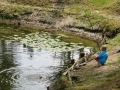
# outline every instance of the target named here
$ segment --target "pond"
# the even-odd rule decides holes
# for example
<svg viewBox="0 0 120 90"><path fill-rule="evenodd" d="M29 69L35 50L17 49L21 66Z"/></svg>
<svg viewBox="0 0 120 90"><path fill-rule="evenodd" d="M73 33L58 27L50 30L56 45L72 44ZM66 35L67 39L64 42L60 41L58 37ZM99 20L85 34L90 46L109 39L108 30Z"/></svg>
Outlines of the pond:
<svg viewBox="0 0 120 90"><path fill-rule="evenodd" d="M63 70L69 63L71 58L75 58L76 60L80 58L80 53L82 49L83 47L84 49L84 44L80 43L69 43L61 41L60 42L60 37L62 36L58 35L58 36L53 38L52 35L47 32L41 32L43 33L35 32L37 33L32 33L27 35L26 34L24 38L17 35L9 36L10 37L3 36L3 37L0 41L0 90L46 90L46 87L52 84L57 77L58 77L59 71ZM3 39L6 38L8 39Z"/></svg>

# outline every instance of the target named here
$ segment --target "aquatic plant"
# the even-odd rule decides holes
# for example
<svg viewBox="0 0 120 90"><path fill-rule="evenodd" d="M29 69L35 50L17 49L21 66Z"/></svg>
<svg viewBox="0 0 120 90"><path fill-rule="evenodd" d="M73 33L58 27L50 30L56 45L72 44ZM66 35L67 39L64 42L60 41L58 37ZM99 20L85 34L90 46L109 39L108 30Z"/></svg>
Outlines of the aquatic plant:
<svg viewBox="0 0 120 90"><path fill-rule="evenodd" d="M81 45L83 44L77 43L69 43L61 41L60 38L63 37L59 35L55 37L53 37L51 33L45 32L40 32L42 33L37 32L36 33L32 33L27 35L26 34L24 39L23 37L20 41L27 46L39 49L42 49L55 52L64 52L68 51L77 50L82 48L85 47Z"/></svg>

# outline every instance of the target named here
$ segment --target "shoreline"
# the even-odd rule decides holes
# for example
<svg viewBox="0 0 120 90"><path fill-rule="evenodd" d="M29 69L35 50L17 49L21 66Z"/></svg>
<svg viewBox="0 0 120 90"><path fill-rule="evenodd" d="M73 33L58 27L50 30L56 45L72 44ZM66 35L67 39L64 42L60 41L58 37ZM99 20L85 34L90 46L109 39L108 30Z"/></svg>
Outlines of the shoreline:
<svg viewBox="0 0 120 90"><path fill-rule="evenodd" d="M9 24L14 26L17 27L22 27L24 30L24 27L31 28L33 29L34 28L47 30L51 31L52 30L54 32L60 31L65 32L71 33L72 35L72 33L81 37L82 38L83 38L97 42L103 41L102 40L102 31L97 31L97 33L94 29L91 33L90 29L88 29L89 31L84 30L84 27L86 30L85 26L80 26L83 27L79 29L79 27L78 26L74 26L74 25L70 27L67 25L65 25L57 27L56 24L57 23L59 22L55 21L57 22L51 25L49 24L37 23L34 21L31 22L23 20L1 20L0 18L0 23L6 24L6 22L9 26ZM58 23L64 23L62 20L64 19L60 20L57 21L62 21ZM32 30L35 31L37 30ZM29 29L28 31L30 31ZM69 25L69 22L68 23Z"/></svg>

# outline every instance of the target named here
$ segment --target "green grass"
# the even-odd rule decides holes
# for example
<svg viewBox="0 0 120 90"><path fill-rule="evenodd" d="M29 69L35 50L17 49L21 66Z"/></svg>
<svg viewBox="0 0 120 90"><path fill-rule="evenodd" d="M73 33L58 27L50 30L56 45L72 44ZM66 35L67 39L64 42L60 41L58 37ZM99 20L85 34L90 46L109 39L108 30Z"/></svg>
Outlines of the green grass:
<svg viewBox="0 0 120 90"><path fill-rule="evenodd" d="M81 20L89 25L87 26L89 27L98 26L98 29L105 29L110 31L110 33L113 33L115 30L120 29L120 17L119 19L120 11L120 1L118 0L88 0L84 1L79 1L77 4L76 1L73 1L73 3L70 3L66 9L65 7L64 14L68 15L70 15L68 14L73 15L74 18L80 20Z"/></svg>
<svg viewBox="0 0 120 90"><path fill-rule="evenodd" d="M3 19L15 19L20 15L27 14L31 14L33 9L31 6L27 6L14 4L4 3L0 3L0 17Z"/></svg>
<svg viewBox="0 0 120 90"><path fill-rule="evenodd" d="M66 88L65 90L120 90L120 83L119 85L120 81L120 77L119 79L120 75L120 71L119 68L117 68L114 70L110 70L110 71L105 73L104 71L102 72L97 72L97 73L92 70L92 68L82 70L82 68L81 66L81 70L82 72L80 73L84 75L83 79L85 77L86 77L85 81L81 82L76 82L75 85ZM119 50L120 44L120 35L117 35L116 37L108 41L108 44L109 50L114 49L112 48L117 46ZM108 65L112 66L111 65L115 66L119 66L120 68L120 56L118 53L118 61L109 63L106 65L110 66Z"/></svg>
<svg viewBox="0 0 120 90"><path fill-rule="evenodd" d="M9 2L4 2L0 1L0 17L3 19L18 19L16 18L22 15L28 15L33 13L33 11L38 10L36 11L42 10L47 11L49 8L48 9L49 5L45 6L46 7L42 6L40 7L37 5L35 4L43 3L40 1L47 2L42 0L41 1L37 0L36 1L32 0L31 1L27 0L18 0L20 1L13 0L9 0ZM35 2L37 3L34 3ZM35 5L32 5L33 4Z"/></svg>
<svg viewBox="0 0 120 90"><path fill-rule="evenodd" d="M23 37L23 34L21 33L25 33L25 32L13 27L4 25L0 25L0 39L4 37L3 36L7 37L17 35L21 37Z"/></svg>
<svg viewBox="0 0 120 90"><path fill-rule="evenodd" d="M101 6L102 8L105 4L105 6L110 3L114 2L116 0L88 0L91 1L93 5L95 5L99 7Z"/></svg>
<svg viewBox="0 0 120 90"><path fill-rule="evenodd" d="M119 15L120 9L120 1L118 0L83 0L85 1L79 0L69 0L67 4L66 5L66 1L62 4L65 4L65 8L63 12L59 12L62 13L64 15L74 15L71 17L74 17L76 19L81 20L88 24L88 28L90 28L96 25L96 27L97 25L99 30L99 28L103 29L104 28L110 30L111 33L115 30L119 28L120 28L120 19L115 17L110 17L107 15ZM49 3L49 0L17 0L6 0L4 1L0 1L0 17L3 19L15 19L20 16L22 15L26 15L26 16L33 13L33 12L37 10L37 11L42 10L47 12L51 8L53 8L53 3ZM57 13L56 12L53 12L55 16L53 17L59 16L55 14ZM89 20L88 18L89 16ZM90 13L87 13L88 12Z"/></svg>
<svg viewBox="0 0 120 90"><path fill-rule="evenodd" d="M44 6L49 5L49 0L4 0L11 3L21 4L25 5L38 6Z"/></svg>
<svg viewBox="0 0 120 90"><path fill-rule="evenodd" d="M116 19L112 17L113 18L109 18L107 15L120 15L119 12L120 9L119 0L84 0L84 2L81 2L81 0L72 0L66 7L63 13L65 15L69 15L69 13L73 14L73 17L76 19L82 20L86 23L88 23L88 26L92 26L97 24L102 25L110 31L116 30L116 29L120 28L120 19L116 18ZM66 87L70 87L66 90L110 90L114 89L119 90L120 88L119 84L120 78L119 80L120 75L120 71L119 70L115 72L112 72L103 77L98 77L101 73L98 74L98 76L95 75L90 72L86 72L85 76L86 75L88 80L84 82L81 82L76 84L72 88L69 81L64 77L61 78L60 83L62 83L62 86L61 90L65 90L62 88ZM0 9L1 13L0 14L1 18L5 19L6 18L15 18L14 16L18 15L17 16L26 14L26 12L32 12L34 9L39 10L41 6L43 8L40 10L46 10L45 7L46 6L47 8L50 4L49 5L48 0L5 0L9 2L4 2L0 3ZM12 35L16 34L20 35L22 33L17 31L19 30L17 29L13 30L11 27L7 27L5 26L0 28L0 33L2 33L1 38L3 34L6 35ZM120 47L120 35L118 35L118 36L108 41L109 49L110 50L115 46L116 46ZM72 35L75 38L69 37L64 37L63 40L69 42L81 42L82 40ZM21 30L24 28L24 30L30 31L28 30L39 30L22 26L20 30ZM105 14L106 16L107 17L103 17L103 15L101 14ZM97 10L100 13L96 13ZM89 23L88 16L90 20L90 22ZM85 42L86 43L88 44L90 42ZM110 63L113 64L117 64L115 63ZM71 36L70 34L67 36ZM120 61L119 59L118 64ZM118 84L117 82L118 79ZM84 39L83 41L84 42Z"/></svg>
<svg viewBox="0 0 120 90"><path fill-rule="evenodd" d="M120 47L120 35L117 35L116 37L110 40L108 40L109 48L110 50L113 46L117 46ZM113 44L113 42L114 42L114 43Z"/></svg>
<svg viewBox="0 0 120 90"><path fill-rule="evenodd" d="M87 79L87 80L83 82L77 83L77 85L72 87L71 89L71 87L65 90L74 90L72 89L77 90L112 90L112 89L116 90L120 90L120 83L119 85L120 81L120 77L119 79L120 75L120 70L116 68L116 70L111 71L107 73L101 73L103 72L95 74L95 72L91 70L81 71L85 73L84 75L86 75ZM112 48L118 46L116 47L120 47L120 35L117 36L111 40L109 40L108 45L110 51ZM112 62L106 65L113 65L120 66L120 56L118 53L118 61L114 62Z"/></svg>
<svg viewBox="0 0 120 90"><path fill-rule="evenodd" d="M60 31L54 34L57 34L55 35L59 34L63 34L67 37L62 37L61 40L69 43L83 43L84 45L85 46L89 46L87 45L94 47L96 47L96 43L93 41L83 38L82 38L78 35L73 34L68 32L62 32Z"/></svg>
<svg viewBox="0 0 120 90"><path fill-rule="evenodd" d="M112 71L104 75L102 74L104 73L98 73L98 75L96 75L92 72L86 74L89 74L87 76L87 80L86 80L83 82L77 83L73 86L66 89L64 90L112 90L114 87L115 90L119 90L120 88L120 83L119 85L120 81L120 77L119 79L120 75L120 70L114 70L116 71ZM86 72L88 72L87 70Z"/></svg>

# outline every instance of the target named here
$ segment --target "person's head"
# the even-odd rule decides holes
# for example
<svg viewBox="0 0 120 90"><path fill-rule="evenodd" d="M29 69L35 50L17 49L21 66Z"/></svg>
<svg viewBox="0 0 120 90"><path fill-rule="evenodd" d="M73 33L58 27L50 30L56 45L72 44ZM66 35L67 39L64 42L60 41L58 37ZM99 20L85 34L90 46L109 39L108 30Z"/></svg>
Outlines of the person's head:
<svg viewBox="0 0 120 90"><path fill-rule="evenodd" d="M101 48L102 51L107 50L107 46L106 45L102 45Z"/></svg>

